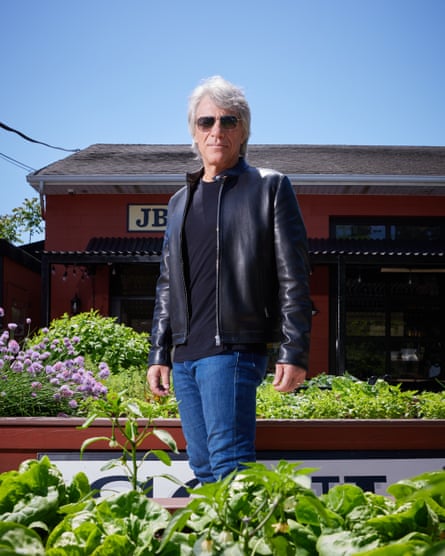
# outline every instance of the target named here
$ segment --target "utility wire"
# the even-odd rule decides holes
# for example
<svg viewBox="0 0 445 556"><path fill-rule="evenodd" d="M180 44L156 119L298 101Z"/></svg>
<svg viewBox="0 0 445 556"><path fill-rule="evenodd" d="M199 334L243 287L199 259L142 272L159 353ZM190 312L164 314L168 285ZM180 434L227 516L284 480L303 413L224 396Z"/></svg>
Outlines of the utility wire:
<svg viewBox="0 0 445 556"><path fill-rule="evenodd" d="M46 146L50 148L59 150L67 152L78 152L81 150L79 149L68 149L56 146L51 145L42 141L36 140L13 128L9 126L2 122L0 122L0 128L2 128L6 130L7 131L15 133L23 138L28 141Z"/></svg>
<svg viewBox="0 0 445 556"><path fill-rule="evenodd" d="M18 167L27 171L35 171L35 168L33 168L3 153L0 153L0 157L14 165Z"/></svg>

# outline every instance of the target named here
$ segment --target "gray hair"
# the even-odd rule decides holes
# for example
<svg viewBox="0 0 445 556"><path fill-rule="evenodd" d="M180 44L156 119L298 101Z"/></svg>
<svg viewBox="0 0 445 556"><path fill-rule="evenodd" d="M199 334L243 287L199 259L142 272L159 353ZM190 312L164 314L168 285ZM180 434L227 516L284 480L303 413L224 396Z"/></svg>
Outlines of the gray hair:
<svg viewBox="0 0 445 556"><path fill-rule="evenodd" d="M245 156L247 152L247 144L250 134L251 115L249 106L242 89L236 86L219 76L214 76L202 81L194 90L189 98L188 121L189 131L194 138L196 115L197 107L204 97L208 97L220 108L233 110L238 114L246 139L240 148L240 155ZM200 155L193 139L192 147L195 153Z"/></svg>

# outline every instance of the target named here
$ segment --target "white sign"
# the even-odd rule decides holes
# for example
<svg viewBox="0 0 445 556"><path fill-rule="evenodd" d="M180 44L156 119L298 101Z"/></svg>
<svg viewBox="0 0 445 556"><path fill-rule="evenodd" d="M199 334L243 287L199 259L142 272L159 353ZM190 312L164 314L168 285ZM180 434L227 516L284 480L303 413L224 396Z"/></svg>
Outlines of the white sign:
<svg viewBox="0 0 445 556"><path fill-rule="evenodd" d="M326 492L336 484L353 483L367 491L386 496L386 488L397 481L415 476L425 472L442 470L445 464L445 458L399 457L338 459L313 459L289 458L289 452L284 455L278 452L267 454L267 459L259 459L258 461L268 466L274 465L281 459L288 461L302 462L302 467L318 468L312 475L312 489L318 496ZM95 452L85 453L81 461L78 452L70 452L54 453L46 454L62 473L66 482L70 482L76 473L83 471L88 476L92 488L100 490L102 495L129 489L128 482L124 471L120 465L106 471L101 470L110 459L110 452L99 453ZM153 488L148 496L158 498L170 498L187 496L187 492L181 486L164 476L169 474L189 487L195 486L196 482L185 453L171 455L173 465L167 466L151 455L141 465L137 478Z"/></svg>
<svg viewBox="0 0 445 556"><path fill-rule="evenodd" d="M167 223L167 205L150 205L128 204L128 217L127 230L130 232L161 232L165 231Z"/></svg>

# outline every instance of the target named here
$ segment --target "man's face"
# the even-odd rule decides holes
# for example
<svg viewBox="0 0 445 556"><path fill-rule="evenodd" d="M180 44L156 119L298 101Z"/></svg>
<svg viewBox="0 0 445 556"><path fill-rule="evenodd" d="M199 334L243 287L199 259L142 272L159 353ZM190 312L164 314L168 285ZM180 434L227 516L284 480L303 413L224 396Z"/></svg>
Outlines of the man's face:
<svg viewBox="0 0 445 556"><path fill-rule="evenodd" d="M238 162L240 151L240 147L246 138L240 120L233 129L222 128L219 117L227 115L239 117L235 111L218 107L209 97L204 97L197 107L196 116L196 121L201 117L215 117L215 122L213 126L202 130L195 122L194 133L194 139L202 158L207 175L211 174L212 177L233 166Z"/></svg>

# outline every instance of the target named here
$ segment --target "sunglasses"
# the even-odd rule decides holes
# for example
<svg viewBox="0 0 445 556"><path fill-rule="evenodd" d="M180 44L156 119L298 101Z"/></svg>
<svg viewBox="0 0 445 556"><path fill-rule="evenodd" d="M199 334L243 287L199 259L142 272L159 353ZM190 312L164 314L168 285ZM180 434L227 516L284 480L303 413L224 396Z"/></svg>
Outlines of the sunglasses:
<svg viewBox="0 0 445 556"><path fill-rule="evenodd" d="M220 127L225 130L235 129L240 119L233 115L224 115L218 118L211 116L205 116L199 117L196 121L197 127L201 130L208 130L212 128L215 124L216 120L220 120Z"/></svg>

